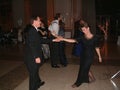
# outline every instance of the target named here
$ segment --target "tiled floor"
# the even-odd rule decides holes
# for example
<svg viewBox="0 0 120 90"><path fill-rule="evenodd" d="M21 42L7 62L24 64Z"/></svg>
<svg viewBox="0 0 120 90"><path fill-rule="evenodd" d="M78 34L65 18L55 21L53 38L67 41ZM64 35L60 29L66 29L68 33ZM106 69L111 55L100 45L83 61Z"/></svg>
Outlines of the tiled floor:
<svg viewBox="0 0 120 90"><path fill-rule="evenodd" d="M23 53L24 47L21 43L20 45L1 48L0 49L0 90L28 90L28 89L27 85L26 88L23 89L25 83L26 86L28 83L28 74L25 66L23 62ZM88 90L88 88L91 90L119 90L120 88L120 83L118 83L119 78L117 78L117 88L114 87L115 84L113 82L112 87L110 84L108 80L108 77L109 78L119 70L120 70L120 46L117 45L116 41L107 41L101 49L102 56L103 58L103 63L101 64L98 63L97 55L95 58L93 65L93 72L95 72L96 78L97 78L99 82L97 82L90 86L91 85L81 87L81 90ZM49 78L48 79L48 83L50 82L51 84L47 84L44 86L47 86L40 89L41 90L61 90L60 88L65 88L63 90L73 90L68 87L75 81L71 81L73 80L75 80L76 74L74 73L70 74L69 69L74 70L75 68L75 72L77 70L79 62L79 58L71 55L72 51L72 48L73 44L68 44L67 42L66 47L66 52L67 58L69 63L67 68L62 68L61 67L60 72L62 72L61 69L64 69L63 73L66 73L63 75L67 75L70 76L71 79L67 81L64 81L62 78L58 80L59 82L55 85L59 87L59 88L60 89L54 89L58 87L54 87L53 85L51 85L55 83L52 83L49 80L51 79L55 80L57 78L53 77ZM46 69L50 69L49 67L49 63L50 61L48 60L44 67L46 67ZM42 70L41 68L43 77L44 78L45 73L46 73L44 69ZM52 72L56 73L57 76L56 70L53 70L51 67ZM103 88L99 89L100 86L102 87L106 87L106 89ZM100 78L104 79L106 80L101 81L101 79ZM100 85L102 83L104 83L104 86ZM63 82L67 84L63 85ZM99 73L102 73L102 76L100 76L101 74ZM101 70L100 71L100 72L97 71ZM60 78L59 74L58 76ZM51 73L50 75L52 76ZM59 69L58 72L59 73ZM73 75L73 79L72 77ZM105 79L106 77L107 79ZM71 83L69 82L73 82ZM67 71L69 72L66 72ZM50 87L52 88L49 88ZM107 88L108 87L110 88Z"/></svg>

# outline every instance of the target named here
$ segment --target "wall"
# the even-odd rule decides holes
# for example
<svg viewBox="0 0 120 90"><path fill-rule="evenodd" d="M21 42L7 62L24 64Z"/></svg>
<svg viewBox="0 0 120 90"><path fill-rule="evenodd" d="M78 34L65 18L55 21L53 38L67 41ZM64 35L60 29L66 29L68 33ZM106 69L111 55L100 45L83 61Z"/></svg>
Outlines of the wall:
<svg viewBox="0 0 120 90"><path fill-rule="evenodd" d="M31 4L31 14L34 15L39 15L45 19L47 18L47 1L45 0L30 0Z"/></svg>
<svg viewBox="0 0 120 90"><path fill-rule="evenodd" d="M12 3L13 19L13 21L14 27L18 27L20 23L21 24L23 25L24 23L24 0L13 0ZM18 25L18 23L19 23L19 24Z"/></svg>
<svg viewBox="0 0 120 90"><path fill-rule="evenodd" d="M46 0L40 1L42 0L28 0L25 4L25 0L13 0L12 4L13 14L13 18L14 26L17 27L18 27L18 22L19 22L23 21L22 22L23 27L26 23L25 22L29 23L28 22L28 21L29 20L25 21L27 17L29 17L32 15L38 15L44 18L44 19L47 23L47 6L46 2L47 4ZM25 11L26 9L27 8L30 8L30 10L28 9L27 10L29 13L28 15ZM31 7L27 7L27 3L28 4L31 4L29 6ZM25 15L27 14L27 16Z"/></svg>
<svg viewBox="0 0 120 90"><path fill-rule="evenodd" d="M87 0L27 0L30 1L30 6L31 10L30 12L32 16L32 14L35 15L37 14L43 17L46 21L46 23L53 18L54 15L53 14L57 13L61 13L63 15L66 26L66 29L72 32L73 34L73 30L74 22L80 18L82 18L88 22L91 26L92 31L95 32L96 21L95 14L96 16L95 7L95 0L89 0L91 1ZM21 19L22 19L22 20L24 24L25 17L26 17L30 15L25 16L24 5L24 0L13 0L12 5L13 3L13 17L14 25L17 26L18 24L18 20Z"/></svg>
<svg viewBox="0 0 120 90"><path fill-rule="evenodd" d="M95 33L96 23L96 18L95 13L96 15L95 8L95 0L89 0L91 1L87 0L54 0L54 14L59 12L60 13L63 15L65 22L67 30L68 28L73 34L73 29L74 23L75 21L81 18L88 22L90 25L93 33Z"/></svg>
<svg viewBox="0 0 120 90"><path fill-rule="evenodd" d="M2 29L2 30L6 31L10 31L13 25L13 24L12 21L13 23L12 18L13 18L12 15L12 7L11 9L12 6L11 1L7 0L1 0L0 3L0 25Z"/></svg>
<svg viewBox="0 0 120 90"><path fill-rule="evenodd" d="M92 32L95 33L96 31L96 18L95 5L95 0L89 0L91 1L87 0L82 0L82 15L84 20L88 22L91 27Z"/></svg>
<svg viewBox="0 0 120 90"><path fill-rule="evenodd" d="M64 21L66 25L66 28L71 29L72 28L73 18L72 19L73 15L72 4L72 0L54 0L54 14L57 13L61 13L64 18Z"/></svg>

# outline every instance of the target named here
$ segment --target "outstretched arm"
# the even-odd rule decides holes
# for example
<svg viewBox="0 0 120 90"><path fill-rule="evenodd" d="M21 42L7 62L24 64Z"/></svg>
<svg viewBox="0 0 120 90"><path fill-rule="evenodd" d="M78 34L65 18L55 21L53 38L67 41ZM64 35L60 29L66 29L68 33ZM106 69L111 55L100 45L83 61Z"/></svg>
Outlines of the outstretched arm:
<svg viewBox="0 0 120 90"><path fill-rule="evenodd" d="M60 36L57 36L56 39L52 40L55 42L58 41L56 42L60 41L64 41L70 43L76 43L78 42L74 39L71 38L67 39L69 38L64 38Z"/></svg>
<svg viewBox="0 0 120 90"><path fill-rule="evenodd" d="M70 39L72 38L68 39L64 38L60 40L67 42L72 43L78 42L74 39Z"/></svg>

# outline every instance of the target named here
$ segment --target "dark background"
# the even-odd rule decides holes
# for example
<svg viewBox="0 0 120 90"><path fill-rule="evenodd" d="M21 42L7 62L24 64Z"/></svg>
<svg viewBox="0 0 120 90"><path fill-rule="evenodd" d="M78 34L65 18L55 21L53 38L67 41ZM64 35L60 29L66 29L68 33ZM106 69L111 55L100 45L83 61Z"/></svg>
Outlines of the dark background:
<svg viewBox="0 0 120 90"><path fill-rule="evenodd" d="M109 32L110 34L116 36L120 35L120 2L119 4L120 0L95 0L95 6L96 12L96 16L102 16L104 20L104 18L109 18L110 19Z"/></svg>
<svg viewBox="0 0 120 90"><path fill-rule="evenodd" d="M120 1L118 0L96 0L95 4L96 2L96 14L107 14L111 15L120 13L120 2L119 4Z"/></svg>

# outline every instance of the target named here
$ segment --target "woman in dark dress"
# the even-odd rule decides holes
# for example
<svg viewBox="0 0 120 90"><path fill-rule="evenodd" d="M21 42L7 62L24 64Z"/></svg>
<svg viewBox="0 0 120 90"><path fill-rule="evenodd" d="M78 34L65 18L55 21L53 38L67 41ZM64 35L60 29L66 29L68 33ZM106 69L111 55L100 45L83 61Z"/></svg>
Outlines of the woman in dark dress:
<svg viewBox="0 0 120 90"><path fill-rule="evenodd" d="M102 59L100 54L100 50L97 44L98 43L97 41L97 37L90 32L90 29L87 23L85 21L82 25L81 23L81 28L83 33L85 34L83 35L82 36L75 39L71 39L59 38L63 41L69 42L71 43L75 43L75 42L77 43L82 42L83 46L83 50L81 56L80 62L80 66L78 76L76 82L71 86L74 88L79 86L83 83L89 83L89 71L92 63L94 59L94 53L95 49L99 58L99 62L102 62Z"/></svg>

